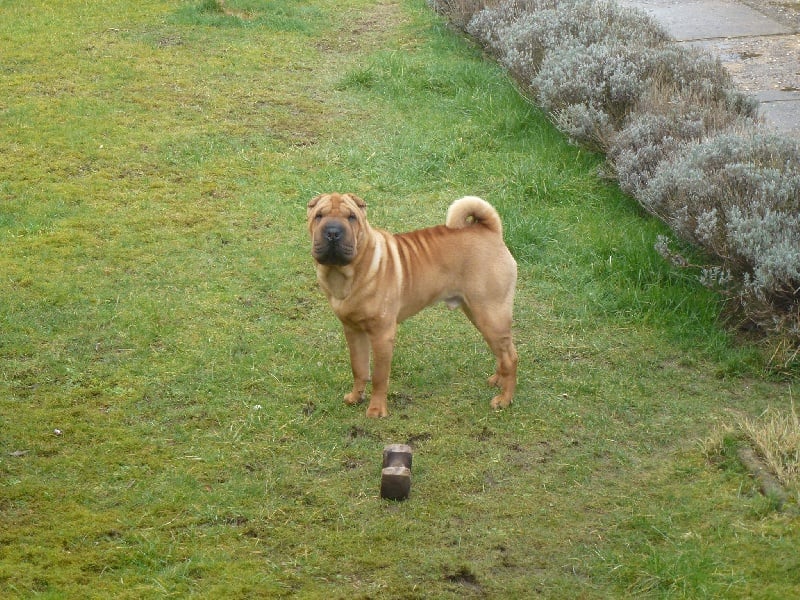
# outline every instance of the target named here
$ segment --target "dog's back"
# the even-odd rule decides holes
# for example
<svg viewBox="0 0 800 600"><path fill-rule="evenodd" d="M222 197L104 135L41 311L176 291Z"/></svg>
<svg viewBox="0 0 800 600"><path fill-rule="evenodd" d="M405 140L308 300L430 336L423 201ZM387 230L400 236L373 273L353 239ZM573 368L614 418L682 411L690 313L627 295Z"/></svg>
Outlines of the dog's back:
<svg viewBox="0 0 800 600"><path fill-rule="evenodd" d="M390 262L404 292L404 300L399 312L399 322L435 302L444 300L450 308L474 303L505 305L510 316L517 273L517 264L502 239L502 226L499 214L489 203L477 197L467 196L452 203L447 213L446 224L395 235L384 232Z"/></svg>

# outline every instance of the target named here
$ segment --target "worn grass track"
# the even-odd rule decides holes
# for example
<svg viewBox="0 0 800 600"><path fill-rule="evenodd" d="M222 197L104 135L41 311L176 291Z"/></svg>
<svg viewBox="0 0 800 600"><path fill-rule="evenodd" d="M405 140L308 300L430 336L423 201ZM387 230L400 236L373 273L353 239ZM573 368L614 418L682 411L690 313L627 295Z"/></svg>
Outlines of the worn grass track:
<svg viewBox="0 0 800 600"><path fill-rule="evenodd" d="M756 351L735 344L716 323L717 299L664 265L651 248L660 229L596 172L602 159L570 147L542 116L522 102L504 75L448 29L418 1L224 2L0 3L0 245L0 596L21 598L162 597L436 598L789 597L799 594L797 493L780 512L733 462L709 463L701 443L733 410L755 416L769 406L788 407L793 384L760 378ZM519 393L511 410L492 412L484 382L493 362L477 333L458 315L436 306L401 326L394 364L389 419L373 422L341 402L350 374L338 324L316 288L304 221L305 202L315 193L337 189L365 196L373 223L398 231L440 222L451 200L466 193L482 195L499 207L520 271L515 330L521 358ZM381 448L391 441L415 445L412 498L403 504L378 499Z"/></svg>

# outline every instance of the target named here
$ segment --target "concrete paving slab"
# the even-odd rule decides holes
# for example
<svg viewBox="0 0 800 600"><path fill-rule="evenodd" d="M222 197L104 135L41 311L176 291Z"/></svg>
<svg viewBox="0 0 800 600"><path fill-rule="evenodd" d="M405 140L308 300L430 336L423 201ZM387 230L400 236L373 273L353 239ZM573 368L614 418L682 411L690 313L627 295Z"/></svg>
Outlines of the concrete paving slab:
<svg viewBox="0 0 800 600"><path fill-rule="evenodd" d="M621 4L639 8L652 15L678 41L704 40L718 38L764 36L793 33L788 27L747 6L734 1L724 0L699 0L691 1L669 0L623 0Z"/></svg>
<svg viewBox="0 0 800 600"><path fill-rule="evenodd" d="M766 126L784 134L796 138L800 138L800 97L794 100L790 99L778 101L761 102L759 106L759 114L763 119Z"/></svg>

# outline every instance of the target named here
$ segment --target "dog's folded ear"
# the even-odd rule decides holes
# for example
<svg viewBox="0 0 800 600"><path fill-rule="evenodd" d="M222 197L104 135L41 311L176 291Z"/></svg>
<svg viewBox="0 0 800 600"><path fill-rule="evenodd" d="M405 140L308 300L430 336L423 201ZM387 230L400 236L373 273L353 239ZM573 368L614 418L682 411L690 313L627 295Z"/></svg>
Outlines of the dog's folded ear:
<svg viewBox="0 0 800 600"><path fill-rule="evenodd" d="M310 213L316 206L320 199L324 198L324 193L313 198L308 202L307 207L307 211L310 215Z"/></svg>
<svg viewBox="0 0 800 600"><path fill-rule="evenodd" d="M308 202L308 206L306 206L306 217L311 220L311 214L316 207L318 202L324 198L327 194L320 194L319 196L315 196L310 200Z"/></svg>
<svg viewBox="0 0 800 600"><path fill-rule="evenodd" d="M352 199L361 210L365 215L367 206L366 202L358 196L348 192L347 196Z"/></svg>

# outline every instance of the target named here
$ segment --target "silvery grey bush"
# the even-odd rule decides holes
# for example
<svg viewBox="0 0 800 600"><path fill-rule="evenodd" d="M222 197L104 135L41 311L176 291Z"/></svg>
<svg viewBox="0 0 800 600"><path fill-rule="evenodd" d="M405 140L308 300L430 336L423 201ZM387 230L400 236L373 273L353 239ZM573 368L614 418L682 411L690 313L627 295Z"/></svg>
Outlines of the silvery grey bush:
<svg viewBox="0 0 800 600"><path fill-rule="evenodd" d="M724 103L708 102L701 104L663 92L657 87L647 93L653 96L642 102L649 110L635 110L629 115L622 128L612 134L607 151L607 158L617 176L621 189L643 203L642 191L662 163L673 161L678 154L687 152L689 148L716 132L734 129L745 131L755 131L758 125L752 117L728 110Z"/></svg>
<svg viewBox="0 0 800 600"><path fill-rule="evenodd" d="M717 258L716 274L724 273L726 277L708 277L715 265L704 265L702 281L717 288L736 300L744 317L764 330L776 332L796 344L800 339L800 144L773 133L752 130L746 134L721 134L690 147L685 156L661 163L641 192L642 205L666 221L678 236ZM674 261L676 255L662 240L659 250Z"/></svg>
<svg viewBox="0 0 800 600"><path fill-rule="evenodd" d="M510 53L530 54L535 55L544 51L548 45L539 42L536 28L539 23L543 22L548 14L557 14L556 8L560 4L559 0L530 0L530 2L503 2L473 13L464 29L503 62ZM534 72L539 66L535 60L530 65Z"/></svg>
<svg viewBox="0 0 800 600"><path fill-rule="evenodd" d="M747 117L755 117L758 105L756 100L740 92L735 86L730 75L718 59L698 49L670 44L644 49L641 59L644 63L643 71L647 74L649 89L658 91L662 101L649 104L656 98L644 98L649 102L636 108L638 112L660 112L659 105L663 106L664 101L670 104L681 103L689 110L702 109L710 115L714 114L722 116L721 126L728 126L728 114Z"/></svg>
<svg viewBox="0 0 800 600"><path fill-rule="evenodd" d="M643 92L645 83L643 70L644 66L635 56L641 53L632 45L615 39L586 46L571 46L560 52L551 52L544 59L538 72L531 82L540 106L555 117L556 122L564 126L567 134L577 142L593 146L601 150L606 148L609 128L618 129ZM576 120L574 115L582 115ZM564 117L573 114L573 118Z"/></svg>
<svg viewBox="0 0 800 600"><path fill-rule="evenodd" d="M547 54L560 53L568 49L587 48L595 44L605 44L631 47L636 46L647 47L665 43L668 39L666 33L650 19L635 11L623 9L612 3L583 0L531 0L527 2L503 2L475 13L466 28L467 32L498 56L501 62L525 80L534 77Z"/></svg>
<svg viewBox="0 0 800 600"><path fill-rule="evenodd" d="M795 142L764 132L757 121L757 101L738 91L720 62L709 54L672 43L664 31L646 14L603 0L510 0L494 2L471 0L429 0L430 4L475 38L513 74L523 91L551 114L557 125L575 141L605 151L623 190L634 196L644 208L670 225L677 237L704 250L708 264L692 265L662 237L657 245L659 252L679 267L697 267L701 281L732 297L748 320L800 347L800 152Z"/></svg>
<svg viewBox="0 0 800 600"><path fill-rule="evenodd" d="M635 197L639 197L656 170L662 162L673 157L690 143L700 140L707 132L702 111L689 111L678 114L672 111L666 111L662 114L644 113L636 113L631 116L623 128L616 134L609 147L608 159L612 164L622 190Z"/></svg>

